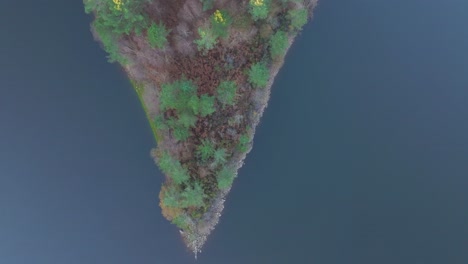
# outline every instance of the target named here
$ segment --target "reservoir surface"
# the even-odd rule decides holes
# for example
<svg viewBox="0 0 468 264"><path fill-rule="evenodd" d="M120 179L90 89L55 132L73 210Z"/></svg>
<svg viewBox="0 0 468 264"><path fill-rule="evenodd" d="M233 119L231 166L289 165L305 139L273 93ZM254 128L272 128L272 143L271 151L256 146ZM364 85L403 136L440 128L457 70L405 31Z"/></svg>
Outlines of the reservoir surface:
<svg viewBox="0 0 468 264"><path fill-rule="evenodd" d="M164 178L148 154L155 143L137 97L123 72L117 65L107 63L104 53L93 39L89 26L91 18L85 14L81 1L11 1L0 9L1 32L0 53L0 264L184 264L189 263L214 264L468 264L468 39L468 2L460 0L436 1L322 0L316 10L314 18L297 38L290 51L272 89L272 97L255 136L254 146L235 182L219 224L196 261L183 245L176 228L163 218L159 207L158 193Z"/></svg>

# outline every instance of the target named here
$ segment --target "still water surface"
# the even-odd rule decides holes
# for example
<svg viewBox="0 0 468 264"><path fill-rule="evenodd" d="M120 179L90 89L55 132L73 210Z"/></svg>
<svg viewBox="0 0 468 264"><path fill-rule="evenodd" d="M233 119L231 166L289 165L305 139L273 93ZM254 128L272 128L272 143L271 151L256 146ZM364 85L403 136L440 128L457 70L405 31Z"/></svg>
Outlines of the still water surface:
<svg viewBox="0 0 468 264"><path fill-rule="evenodd" d="M284 264L288 263L353 264L442 264L468 263L468 177L468 74L468 30L468 3L455 0L435 1L322 0L313 22L308 24L293 46L273 88L271 101L257 132L254 148L241 171L227 202L222 220L197 261L185 250L175 228L160 215L157 194L163 178L150 158L149 151L154 145L150 130L136 96L121 70L105 61L103 52L93 40L89 30L89 17L83 14L81 1L40 1L11 1L0 9L2 29L0 87L0 264L68 264L137 263L178 264L193 263L222 264Z"/></svg>

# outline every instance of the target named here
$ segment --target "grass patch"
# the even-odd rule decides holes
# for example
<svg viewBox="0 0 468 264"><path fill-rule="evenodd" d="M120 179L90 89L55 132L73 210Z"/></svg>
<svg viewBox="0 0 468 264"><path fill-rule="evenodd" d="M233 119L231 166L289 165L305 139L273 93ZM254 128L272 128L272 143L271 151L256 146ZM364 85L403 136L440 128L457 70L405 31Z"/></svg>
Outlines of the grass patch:
<svg viewBox="0 0 468 264"><path fill-rule="evenodd" d="M161 136L158 132L158 130L150 115L148 110L143 99L143 95L144 89L143 85L139 84L138 84L134 81L132 80L130 81L137 95L146 115L148 121L150 125L156 143L160 141L161 140Z"/></svg>

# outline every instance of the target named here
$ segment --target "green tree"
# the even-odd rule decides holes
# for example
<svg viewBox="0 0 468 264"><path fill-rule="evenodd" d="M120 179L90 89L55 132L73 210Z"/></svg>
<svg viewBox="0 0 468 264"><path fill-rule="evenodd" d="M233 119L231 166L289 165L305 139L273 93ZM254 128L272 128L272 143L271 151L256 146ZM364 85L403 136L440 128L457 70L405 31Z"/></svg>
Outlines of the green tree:
<svg viewBox="0 0 468 264"><path fill-rule="evenodd" d="M162 151L158 157L157 161L160 168L163 172L163 173L168 174L172 172L173 166L173 165L175 161L167 151Z"/></svg>
<svg viewBox="0 0 468 264"><path fill-rule="evenodd" d="M199 97L195 94L190 97L188 103L187 101L187 105L191 110L194 114L198 115L200 111L199 110Z"/></svg>
<svg viewBox="0 0 468 264"><path fill-rule="evenodd" d="M214 33L211 28L207 28L201 29L203 28L198 28L198 33L201 39L197 39L194 41L197 46L198 50L206 53L208 50L213 49L217 41L217 37Z"/></svg>
<svg viewBox="0 0 468 264"><path fill-rule="evenodd" d="M201 161L205 161L207 160L213 156L215 152L215 145L212 141L208 139L204 139L201 143L197 148L197 152L198 156L203 160Z"/></svg>
<svg viewBox="0 0 468 264"><path fill-rule="evenodd" d="M219 171L219 172L217 176L218 188L221 189L226 189L232 186L233 181L235 177L235 172L232 168L224 167Z"/></svg>
<svg viewBox="0 0 468 264"><path fill-rule="evenodd" d="M243 153L247 151L249 147L250 139L247 134L244 134L240 136L239 139L237 146L237 148L240 152L244 152Z"/></svg>
<svg viewBox="0 0 468 264"><path fill-rule="evenodd" d="M151 47L156 48L162 49L167 43L167 36L169 32L164 25L165 24L159 23L161 24L152 23L147 32L148 38L149 44L150 42Z"/></svg>
<svg viewBox="0 0 468 264"><path fill-rule="evenodd" d="M249 0L249 11L252 16L253 20L257 21L258 20L267 18L270 8L271 3L270 0Z"/></svg>
<svg viewBox="0 0 468 264"><path fill-rule="evenodd" d="M161 114L159 114L155 117L154 122L154 123L157 129L160 130L168 130L169 128L165 119L163 115Z"/></svg>
<svg viewBox="0 0 468 264"><path fill-rule="evenodd" d="M182 207L200 207L204 205L204 201L203 201L206 196L202 187L200 183L199 182L195 182L193 187L187 186L183 192L181 194L183 200L182 205Z"/></svg>
<svg viewBox="0 0 468 264"><path fill-rule="evenodd" d="M178 125L177 125L173 127L173 134L174 138L178 141L183 141L187 140L190 136L190 132L189 128Z"/></svg>
<svg viewBox="0 0 468 264"><path fill-rule="evenodd" d="M219 85L217 89L217 98L220 103L224 105L222 106L229 105L234 105L236 96L236 92L237 88L236 83L232 81L222 81Z"/></svg>
<svg viewBox="0 0 468 264"><path fill-rule="evenodd" d="M197 117L191 112L187 111L180 113L178 123L184 127L186 128L193 127L195 124L197 120Z"/></svg>
<svg viewBox="0 0 468 264"><path fill-rule="evenodd" d="M177 89L176 85L173 84L175 83L166 83L168 84L164 84L161 86L160 101L160 109L163 111L170 109L174 109L177 105L177 99L178 101L177 94Z"/></svg>
<svg viewBox="0 0 468 264"><path fill-rule="evenodd" d="M270 53L272 58L275 58L279 56L283 56L285 52L288 45L288 38L287 34L283 31L278 31L273 35L271 36L270 41Z"/></svg>
<svg viewBox="0 0 468 264"><path fill-rule="evenodd" d="M183 213L179 215L172 220L172 223L181 229L184 230L188 229L189 225L189 223L188 225L189 220L188 216L185 214Z"/></svg>
<svg viewBox="0 0 468 264"><path fill-rule="evenodd" d="M134 32L139 35L148 25L148 18L144 16L143 8L146 1L144 0L129 0L125 1L123 0L112 1L108 0L84 0L85 10L86 13L94 12L96 16L94 24L119 35Z"/></svg>
<svg viewBox="0 0 468 264"><path fill-rule="evenodd" d="M167 120L167 124L172 130L174 138L179 141L185 141L190 135L190 129L188 128L195 126L198 119L196 115L200 114L203 116L208 114L214 111L214 106L210 104L210 98L205 98L203 95L201 99L197 95L197 88L193 82L182 76L182 79L169 83L163 84L161 88L160 99L160 110L165 111L169 109L175 109L179 119L172 118L171 120Z"/></svg>
<svg viewBox="0 0 468 264"><path fill-rule="evenodd" d="M204 117L211 114L215 112L214 102L214 98L213 96L203 95L200 97L199 104L199 114L203 117Z"/></svg>
<svg viewBox="0 0 468 264"><path fill-rule="evenodd" d="M224 164L226 161L227 154L226 149L222 148L218 148L220 149L216 149L213 154L214 163L215 165L220 164Z"/></svg>
<svg viewBox="0 0 468 264"><path fill-rule="evenodd" d="M301 9L297 9L291 10L288 12L288 18L290 19L291 23L291 27L296 30L300 30L307 22L308 16L308 12L306 9L302 8Z"/></svg>
<svg viewBox="0 0 468 264"><path fill-rule="evenodd" d="M127 62L125 58L120 54L120 49L118 45L118 40L119 36L111 31L107 30L103 25L95 23L94 21L93 26L96 32L100 39L104 49L108 54L107 58L109 62L114 63L112 62L117 62L123 64L127 64Z"/></svg>
<svg viewBox="0 0 468 264"><path fill-rule="evenodd" d="M183 167L179 161L173 158L172 157L167 151L162 151L159 156L158 159L158 164L161 170L177 184L180 184L187 181L189 178L189 174L187 169Z"/></svg>
<svg viewBox="0 0 468 264"><path fill-rule="evenodd" d="M172 173L170 174L169 175L176 184L181 184L185 182L190 178L188 170L181 165L179 161L178 161L174 164L174 168Z"/></svg>
<svg viewBox="0 0 468 264"><path fill-rule="evenodd" d="M164 197L162 201L163 205L167 207L177 208L182 207L182 202L180 193L174 186L169 186L164 194Z"/></svg>
<svg viewBox="0 0 468 264"><path fill-rule="evenodd" d="M228 35L228 31L229 27L232 23L232 18L226 11L222 10L216 10L210 18L212 27L213 33L216 37L226 38Z"/></svg>
<svg viewBox="0 0 468 264"><path fill-rule="evenodd" d="M249 76L249 82L253 84L255 88L256 87L264 88L267 85L269 77L269 71L265 64L260 62L259 63L253 64L250 69L248 74Z"/></svg>

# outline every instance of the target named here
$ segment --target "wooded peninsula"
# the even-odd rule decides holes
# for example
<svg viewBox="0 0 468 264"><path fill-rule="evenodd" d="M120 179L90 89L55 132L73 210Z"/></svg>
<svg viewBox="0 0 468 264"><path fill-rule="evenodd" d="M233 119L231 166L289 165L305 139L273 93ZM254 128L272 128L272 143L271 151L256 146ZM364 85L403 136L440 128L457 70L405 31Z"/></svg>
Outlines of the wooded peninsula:
<svg viewBox="0 0 468 264"><path fill-rule="evenodd" d="M150 152L166 179L159 193L160 205L163 216L177 226L188 248L196 255L217 223L223 209L224 201L251 146L256 127L268 102L271 85L284 60L285 55L293 40L311 16L318 0L84 0L85 11L94 15L91 31L107 53L109 62L118 62L128 75L145 111L158 146Z"/></svg>

